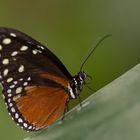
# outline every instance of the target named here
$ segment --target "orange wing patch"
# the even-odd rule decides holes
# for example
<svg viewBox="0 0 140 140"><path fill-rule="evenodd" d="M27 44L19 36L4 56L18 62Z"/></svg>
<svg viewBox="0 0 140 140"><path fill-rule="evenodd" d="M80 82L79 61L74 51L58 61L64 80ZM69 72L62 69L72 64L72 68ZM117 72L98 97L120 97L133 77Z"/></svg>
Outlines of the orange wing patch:
<svg viewBox="0 0 140 140"><path fill-rule="evenodd" d="M33 124L37 127L35 128L44 128L51 124L64 112L65 106L69 99L69 97L67 93L66 93L64 89L48 87L38 87L32 86L34 87L29 87L25 89L26 91L26 95L19 98L15 101L17 105L18 110L20 111L25 120L32 124Z"/></svg>
<svg viewBox="0 0 140 140"><path fill-rule="evenodd" d="M52 80L57 83L61 84L63 87L68 88L69 83L68 82L66 79L53 75L49 73L44 73L40 75L43 77L51 80Z"/></svg>

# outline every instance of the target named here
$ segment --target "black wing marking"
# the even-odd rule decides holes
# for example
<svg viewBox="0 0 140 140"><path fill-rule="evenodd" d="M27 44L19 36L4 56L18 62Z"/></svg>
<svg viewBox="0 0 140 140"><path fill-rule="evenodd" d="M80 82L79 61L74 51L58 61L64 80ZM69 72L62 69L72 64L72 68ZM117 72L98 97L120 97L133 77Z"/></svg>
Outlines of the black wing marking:
<svg viewBox="0 0 140 140"><path fill-rule="evenodd" d="M57 76L61 76L71 80L72 78L71 74L69 73L63 64L58 58L58 57L51 52L51 51L35 40L29 36L21 32L14 29L6 28L0 28L0 40L4 39L5 37L9 38L7 37L11 38L12 41L11 44L8 45L13 47L7 48L5 48L6 53L8 53L8 55L13 52L13 51L18 49L22 46L24 45L29 47L30 51L28 52L28 51L24 53L23 51L24 56L25 55L23 59L27 59L31 63L35 63L42 68L46 68L46 70L53 74L56 74ZM42 52L41 55L37 55L37 56L32 55L32 57L35 59L31 59L31 52L29 52L34 49L36 49L40 52ZM35 50L34 53L36 53ZM4 53L3 55L5 55ZM51 64L51 68L50 66Z"/></svg>
<svg viewBox="0 0 140 140"><path fill-rule="evenodd" d="M27 35L16 30L7 28L0 28L0 80L3 86L3 92L5 100L8 106L8 110L9 112L12 116L14 120L18 120L18 124L22 123L24 128L28 127L27 126L27 121L22 118L18 117L23 115L16 109L16 103L13 101L20 97L26 95L25 88L25 87L36 86L51 86L59 88L63 88L57 82L46 78L40 77L40 74L45 73L49 73L67 80L71 80L73 78L72 77L69 73L65 67L57 57L50 51L41 44L33 39ZM32 125L31 124L30 128L34 129L36 128Z"/></svg>
<svg viewBox="0 0 140 140"><path fill-rule="evenodd" d="M42 45L41 44L25 34L15 30L11 29L4 28L0 28L0 66L1 78L0 76L3 85L7 84L14 80L15 81L20 79L22 80L23 76L26 80L29 76L30 77L35 80L33 84L38 83L37 85L43 82L39 80L38 74L43 73L47 72L66 79L71 81L72 77L69 73L65 67L61 62L55 55Z"/></svg>

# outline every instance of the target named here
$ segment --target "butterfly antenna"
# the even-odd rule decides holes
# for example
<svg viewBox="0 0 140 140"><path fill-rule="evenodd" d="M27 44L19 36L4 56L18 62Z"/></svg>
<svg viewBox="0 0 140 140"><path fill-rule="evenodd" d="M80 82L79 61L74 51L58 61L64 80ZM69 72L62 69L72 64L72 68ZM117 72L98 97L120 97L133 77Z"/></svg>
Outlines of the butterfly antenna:
<svg viewBox="0 0 140 140"><path fill-rule="evenodd" d="M81 72L85 64L91 55L95 50L101 43L102 42L107 38L111 36L111 34L108 34L104 36L100 39L99 40L91 50L88 55L84 60L81 65L80 70Z"/></svg>

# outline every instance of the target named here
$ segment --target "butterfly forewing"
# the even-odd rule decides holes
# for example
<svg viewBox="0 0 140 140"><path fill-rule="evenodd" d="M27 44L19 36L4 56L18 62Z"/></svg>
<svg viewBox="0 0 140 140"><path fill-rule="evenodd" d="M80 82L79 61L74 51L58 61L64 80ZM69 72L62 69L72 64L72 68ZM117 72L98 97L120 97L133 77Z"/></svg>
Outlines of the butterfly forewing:
<svg viewBox="0 0 140 140"><path fill-rule="evenodd" d="M0 28L0 75L0 80L3 86L3 92L7 106L9 112L18 125L22 126L25 130L34 131L47 126L53 122L62 112L64 110L65 104L68 99L68 93L69 82L72 78L71 76L59 59L46 48L38 42L21 32L11 29L4 28Z"/></svg>

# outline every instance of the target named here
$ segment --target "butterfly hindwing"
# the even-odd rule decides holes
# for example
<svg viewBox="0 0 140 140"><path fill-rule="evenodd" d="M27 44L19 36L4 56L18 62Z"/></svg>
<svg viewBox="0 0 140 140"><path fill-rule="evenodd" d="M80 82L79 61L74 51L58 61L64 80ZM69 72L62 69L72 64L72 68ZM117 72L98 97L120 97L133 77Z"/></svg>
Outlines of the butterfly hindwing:
<svg viewBox="0 0 140 140"><path fill-rule="evenodd" d="M65 108L65 106L68 100L68 95L64 90L64 89L48 87L47 86L43 87L30 86L26 87L25 88L23 92L22 90L22 94L18 94L13 96L8 96L10 97L4 99L7 103L7 108L12 118L16 123L16 124L20 126L27 131L36 131L47 127L52 123L61 115Z"/></svg>
<svg viewBox="0 0 140 140"><path fill-rule="evenodd" d="M55 102L56 98L66 100L62 102L58 102L56 105L60 104L60 108L52 107L54 109L51 115L55 118L59 116L61 111L64 109L64 105L68 97L68 93L67 95L68 90L69 82L72 78L68 71L67 71L65 67L57 57L46 48L38 42L33 39L27 35L16 30L5 28L0 28L0 80L3 86L3 93L5 98L5 102L7 103L9 113L11 114L16 123L24 128L24 129L32 131L36 130L40 128L46 127L48 122L52 122L54 119L47 121L46 117L50 117L47 113L47 106L51 107L51 103ZM34 115L45 115L41 123L36 119L27 113L31 113ZM47 100L41 104L40 99L44 101L43 98ZM43 109L43 104L45 106Z"/></svg>
<svg viewBox="0 0 140 140"><path fill-rule="evenodd" d="M43 87L27 87L29 88L27 92L26 91L26 96L21 97L16 100L17 107L20 111L24 117L25 116L26 116L26 120L28 120L28 126L27 128L31 126L31 124L34 124L36 130L47 127L48 126L58 118L64 110L66 102L67 102L68 98L68 94L66 94L64 90L59 88ZM37 95L35 94L38 93ZM32 97L32 101L31 99Z"/></svg>

